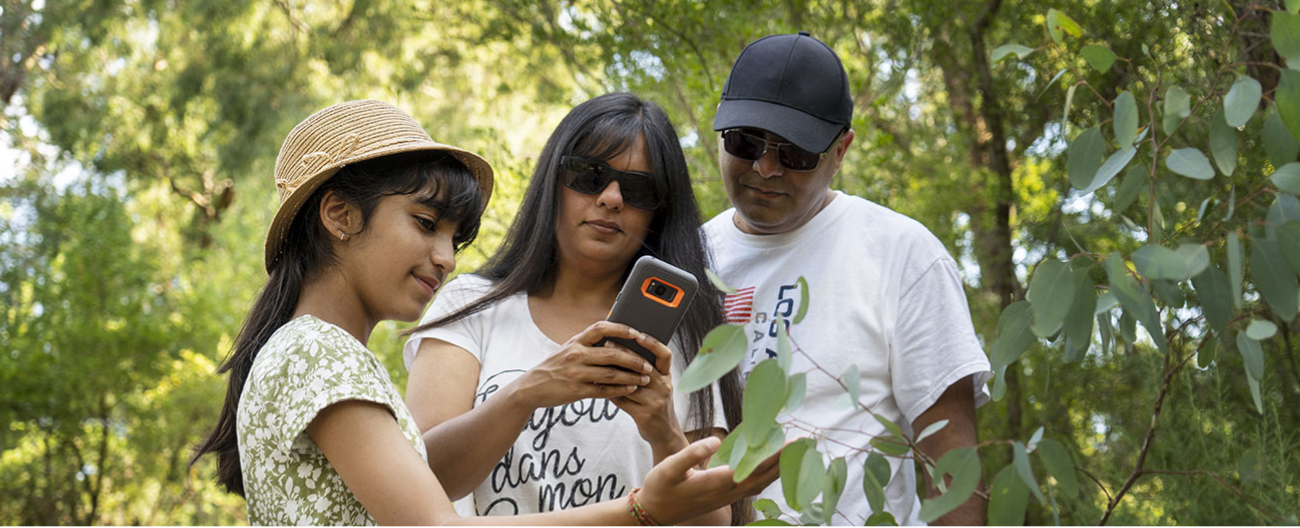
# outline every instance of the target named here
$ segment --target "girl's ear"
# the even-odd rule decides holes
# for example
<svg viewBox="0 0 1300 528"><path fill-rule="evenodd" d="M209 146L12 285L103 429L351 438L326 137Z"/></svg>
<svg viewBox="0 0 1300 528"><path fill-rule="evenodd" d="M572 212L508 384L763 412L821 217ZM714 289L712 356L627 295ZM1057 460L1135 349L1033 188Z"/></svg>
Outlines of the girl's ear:
<svg viewBox="0 0 1300 528"><path fill-rule="evenodd" d="M319 213L321 223L329 233L329 235L343 241L361 231L360 220L360 212L354 205L343 199L341 195L332 190L325 193L320 202Z"/></svg>

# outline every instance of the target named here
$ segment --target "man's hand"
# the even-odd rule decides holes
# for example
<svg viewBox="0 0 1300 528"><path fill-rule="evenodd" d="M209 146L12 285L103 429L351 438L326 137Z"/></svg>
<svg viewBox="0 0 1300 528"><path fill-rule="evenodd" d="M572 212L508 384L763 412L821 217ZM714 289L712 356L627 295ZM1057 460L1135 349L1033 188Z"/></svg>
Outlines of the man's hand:
<svg viewBox="0 0 1300 528"><path fill-rule="evenodd" d="M949 420L948 424L938 432L921 441L918 448L927 456L936 461L953 448L974 447L978 444L974 399L973 376L969 376L950 385L936 402L913 422L913 431L923 431L927 426L944 419ZM959 507L929 524L936 525L982 525L986 523L987 500L976 494ZM927 497L932 498L941 494L927 474Z"/></svg>

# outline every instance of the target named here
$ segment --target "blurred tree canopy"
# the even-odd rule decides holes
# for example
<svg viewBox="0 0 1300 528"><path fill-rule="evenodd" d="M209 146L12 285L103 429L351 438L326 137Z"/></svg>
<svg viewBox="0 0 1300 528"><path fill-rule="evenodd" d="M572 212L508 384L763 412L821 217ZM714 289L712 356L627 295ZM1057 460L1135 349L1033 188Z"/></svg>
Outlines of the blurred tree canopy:
<svg viewBox="0 0 1300 528"><path fill-rule="evenodd" d="M607 91L631 90L664 106L678 128L706 216L728 207L718 176L713 113L732 61L746 43L767 34L807 30L840 53L854 90L856 140L834 185L919 219L948 246L961 265L977 330L992 353L1004 309L1025 298L1041 262L1117 253L1135 262L1142 246L1190 239L1208 245L1214 268L1238 276L1230 325L1174 342L1173 349L1195 355L1188 368L1174 369L1150 333L1139 333L1128 305L1087 334L1091 348L1076 357L1066 339L1035 340L999 377L1006 396L980 409L981 438L1005 443L985 451L985 485L1012 459L1012 441L1025 442L1039 426L1065 446L1079 470L1080 494L1026 509L1029 524L1294 524L1300 511L1300 370L1293 317L1254 276L1232 268L1230 233L1266 252L1275 227L1300 217L1300 203L1269 179L1300 153L1289 107L1288 39L1270 30L1291 15L1282 1L1068 2L1054 0L886 1L480 0L223 0L2 0L0 29L0 425L0 520L8 524L231 524L245 521L242 500L216 489L210 460L188 467L190 450L216 418L225 384L214 374L263 279L261 245L276 202L270 175L280 143L293 125L319 107L349 99L377 97L413 114L437 140L480 152L498 169L498 183L479 240L459 258L460 271L472 271L494 250L515 212L536 156L550 131L571 106ZM1114 181L1084 193L1072 181L1071 154L1089 130L1119 131L1123 93L1135 98L1143 134L1160 134L1162 150L1140 154ZM1208 178L1185 178L1167 162L1171 148L1224 151L1217 120L1238 74L1255 79L1263 96L1233 130L1233 168L1218 159ZM1151 279L1140 284L1155 291L1167 319L1200 328L1219 315L1199 284ZM1232 333L1258 318L1276 326L1274 337L1256 340L1268 369L1256 378ZM369 343L404 388L400 325L385 323ZM1100 264L1085 274L1102 291L1116 288ZM1197 104L1180 108L1173 85ZM1098 136L1103 153L1124 146Z"/></svg>

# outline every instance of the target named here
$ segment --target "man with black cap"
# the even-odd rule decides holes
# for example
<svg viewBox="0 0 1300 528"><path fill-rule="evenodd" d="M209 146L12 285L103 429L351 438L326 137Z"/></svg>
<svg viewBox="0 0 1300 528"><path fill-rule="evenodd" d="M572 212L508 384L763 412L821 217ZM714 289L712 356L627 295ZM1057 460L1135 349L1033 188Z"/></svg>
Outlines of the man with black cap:
<svg viewBox="0 0 1300 528"><path fill-rule="evenodd" d="M831 523L860 525L874 513L861 490L869 438L890 434L862 406L900 426L912 437L943 419L947 424L918 444L927 456L936 460L951 449L976 445L975 408L989 399L985 384L993 373L975 335L957 266L942 244L922 224L868 200L829 189L855 136L851 127L853 108L847 75L836 53L804 32L761 38L742 50L724 87L713 129L719 131L720 171L733 208L721 213L704 226L722 279L738 291L725 301L728 321L746 325L750 351L740 368L745 377L762 361L777 356L777 326L783 320L796 348L790 372L806 372L806 400L785 420L792 436L818 430L822 452L847 457L848 481ZM911 458L890 457L884 509L901 524L920 524L915 469ZM976 496L935 523L984 524L984 500ZM850 383L856 367L860 407L848 406L841 382ZM779 481L762 493L789 513Z"/></svg>

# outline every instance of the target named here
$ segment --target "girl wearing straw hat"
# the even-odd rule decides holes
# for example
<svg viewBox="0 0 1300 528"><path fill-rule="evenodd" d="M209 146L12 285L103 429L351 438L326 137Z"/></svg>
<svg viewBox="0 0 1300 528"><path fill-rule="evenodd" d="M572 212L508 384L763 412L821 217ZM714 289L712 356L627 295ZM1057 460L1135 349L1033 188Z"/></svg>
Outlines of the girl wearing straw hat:
<svg viewBox="0 0 1300 528"><path fill-rule="evenodd" d="M463 503L480 515L507 515L560 510L617 498L639 484L653 465L688 445L690 439L724 434L740 421L740 389L734 372L717 386L688 395L673 393L674 383L711 328L723 323L722 296L705 277L706 255L698 211L679 137L662 109L627 92L599 96L575 107L550 135L516 218L498 252L475 275L462 275L448 284L406 344L403 354L410 372L406 399L425 437L462 448L430 454L430 463L452 498L473 497ZM640 359L627 349L589 349L602 338L601 327L635 259L650 254L695 274L701 287L670 346L655 342L645 347L657 354L656 367L631 368ZM702 524L730 524L731 512L724 508L692 521ZM741 520L750 508L738 503L735 520Z"/></svg>
<svg viewBox="0 0 1300 528"><path fill-rule="evenodd" d="M275 177L281 203L267 236L265 262L269 277L220 372L230 373L227 396L216 427L195 455L217 454L219 482L246 498L252 524L310 525L476 523L476 519L459 519L428 462L428 454L449 448L424 439L379 360L365 346L373 327L383 319L414 321L455 266L455 251L472 241L492 186L492 169L479 155L433 141L413 119L395 107L378 101L354 101L331 106L310 116L290 132L276 161ZM716 450L717 441L698 442L654 468L642 488L620 503L608 503L557 514L518 517L511 522L523 524L628 524L682 521L761 488L776 477L774 464L761 476L736 485L725 467L701 472L692 468ZM638 336L633 329L610 324L598 330L606 335Z"/></svg>

